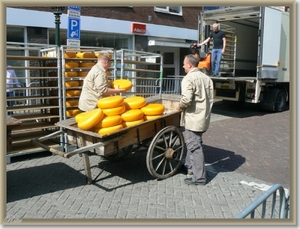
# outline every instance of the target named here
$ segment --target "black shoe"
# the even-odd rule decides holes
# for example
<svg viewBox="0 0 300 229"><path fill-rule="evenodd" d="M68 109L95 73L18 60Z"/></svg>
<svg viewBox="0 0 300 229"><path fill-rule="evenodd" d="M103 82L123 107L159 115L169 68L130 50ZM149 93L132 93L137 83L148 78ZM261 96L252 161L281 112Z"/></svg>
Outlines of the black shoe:
<svg viewBox="0 0 300 229"><path fill-rule="evenodd" d="M193 178L187 178L184 180L186 184L191 185L203 185L203 186L207 183L203 182L196 182L191 179Z"/></svg>

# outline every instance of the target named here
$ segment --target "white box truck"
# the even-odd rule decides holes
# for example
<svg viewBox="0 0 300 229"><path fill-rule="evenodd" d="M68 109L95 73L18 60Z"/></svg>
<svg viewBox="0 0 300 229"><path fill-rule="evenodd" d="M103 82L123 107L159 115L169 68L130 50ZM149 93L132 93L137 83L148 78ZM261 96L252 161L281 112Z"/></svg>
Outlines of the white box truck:
<svg viewBox="0 0 300 229"><path fill-rule="evenodd" d="M290 24L289 17L289 12L282 11L271 7L251 6L238 6L234 7L205 11L200 13L199 18L199 43L206 39L212 29L212 24L216 22L220 23L220 29L225 32L227 43L225 52L222 58L219 77L211 77L214 83L214 87L215 98L230 103L238 104L251 103L260 103L261 108L265 110L277 111L282 111L285 107L289 98L289 48L289 28ZM204 47L204 51L209 52L212 46L209 42L208 45Z"/></svg>

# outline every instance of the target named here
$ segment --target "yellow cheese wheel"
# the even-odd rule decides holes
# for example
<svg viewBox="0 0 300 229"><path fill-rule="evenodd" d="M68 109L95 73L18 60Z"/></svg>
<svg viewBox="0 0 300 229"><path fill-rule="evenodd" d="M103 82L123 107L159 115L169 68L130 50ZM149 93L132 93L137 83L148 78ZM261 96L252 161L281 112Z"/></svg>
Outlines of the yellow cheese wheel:
<svg viewBox="0 0 300 229"><path fill-rule="evenodd" d="M69 72L65 72L65 77L77 77L78 73L76 71L73 71Z"/></svg>
<svg viewBox="0 0 300 229"><path fill-rule="evenodd" d="M130 127L138 124L144 122L144 119L143 118L138 120L127 122L122 122L123 127Z"/></svg>
<svg viewBox="0 0 300 229"><path fill-rule="evenodd" d="M122 119L120 115L107 116L105 115L102 120L95 125L95 128L104 128L114 126L121 124L123 120Z"/></svg>
<svg viewBox="0 0 300 229"><path fill-rule="evenodd" d="M71 81L67 81L66 80L65 85L67 88L71 87L75 87L79 86L79 81L78 80L75 80Z"/></svg>
<svg viewBox="0 0 300 229"><path fill-rule="evenodd" d="M65 52L64 55L65 58L76 58L76 52Z"/></svg>
<svg viewBox="0 0 300 229"><path fill-rule="evenodd" d="M87 112L83 112L78 114L75 116L75 122L77 123L85 116Z"/></svg>
<svg viewBox="0 0 300 229"><path fill-rule="evenodd" d="M81 62L83 63L79 63L79 67L92 68L95 64L95 62Z"/></svg>
<svg viewBox="0 0 300 229"><path fill-rule="evenodd" d="M137 109L141 108L146 105L146 99L144 97L138 96L131 96L133 97L129 97L124 99L124 103L126 107L126 109Z"/></svg>
<svg viewBox="0 0 300 229"><path fill-rule="evenodd" d="M105 97L98 100L97 103L98 108L104 109L117 107L123 105L124 101L124 98L121 96L108 96L110 97Z"/></svg>
<svg viewBox="0 0 300 229"><path fill-rule="evenodd" d="M153 115L159 115L163 114L165 108L163 104L153 103L151 103L147 105L141 108L141 109L147 117L147 115L151 115L149 116Z"/></svg>
<svg viewBox="0 0 300 229"><path fill-rule="evenodd" d="M152 120L160 117L163 115L150 115L152 116L149 115L145 115L144 118L145 121Z"/></svg>
<svg viewBox="0 0 300 229"><path fill-rule="evenodd" d="M78 102L80 101L76 100L68 100L67 99L66 104L67 107L78 106Z"/></svg>
<svg viewBox="0 0 300 229"><path fill-rule="evenodd" d="M96 58L96 57L95 53L91 52L79 52L76 54L77 58Z"/></svg>
<svg viewBox="0 0 300 229"><path fill-rule="evenodd" d="M123 127L123 125L121 124L118 125L109 127L99 129L95 129L95 133L96 132L101 135L105 135L111 133L122 129Z"/></svg>
<svg viewBox="0 0 300 229"><path fill-rule="evenodd" d="M79 65L79 63L77 62L66 62L65 65L66 68L77 68Z"/></svg>
<svg viewBox="0 0 300 229"><path fill-rule="evenodd" d="M81 111L78 109L70 109L66 111L66 114L69 118L71 116L75 116L79 114Z"/></svg>
<svg viewBox="0 0 300 229"><path fill-rule="evenodd" d="M81 92L81 90L66 90L66 96L79 96Z"/></svg>
<svg viewBox="0 0 300 229"><path fill-rule="evenodd" d="M110 116L115 115L119 115L125 112L126 110L125 105L123 104L120 106L111 108L103 109L102 109L105 115Z"/></svg>
<svg viewBox="0 0 300 229"><path fill-rule="evenodd" d="M79 71L78 73L77 71L77 76L82 77L83 77L87 76L88 72L86 71Z"/></svg>
<svg viewBox="0 0 300 229"><path fill-rule="evenodd" d="M144 114L140 109L131 109L126 111L122 114L121 115L122 119L126 122L129 122L138 120L143 118Z"/></svg>
<svg viewBox="0 0 300 229"><path fill-rule="evenodd" d="M88 130L95 126L103 117L104 115L103 111L99 108L96 108L96 109L89 111L85 112L86 114L79 120L78 124L78 128L84 130Z"/></svg>
<svg viewBox="0 0 300 229"><path fill-rule="evenodd" d="M130 80L122 79L117 79L119 80L114 80L112 83L113 88L117 89L117 88L121 89L125 89L126 91L131 89L132 85L132 82Z"/></svg>

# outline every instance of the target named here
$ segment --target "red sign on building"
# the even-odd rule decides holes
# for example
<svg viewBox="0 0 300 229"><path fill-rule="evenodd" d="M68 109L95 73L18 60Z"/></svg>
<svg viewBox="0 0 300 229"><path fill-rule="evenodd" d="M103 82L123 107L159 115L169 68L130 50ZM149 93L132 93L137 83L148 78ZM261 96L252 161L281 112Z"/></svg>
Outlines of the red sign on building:
<svg viewBox="0 0 300 229"><path fill-rule="evenodd" d="M146 25L144 24L136 23L132 23L131 27L131 31L132 33L145 34L146 32Z"/></svg>

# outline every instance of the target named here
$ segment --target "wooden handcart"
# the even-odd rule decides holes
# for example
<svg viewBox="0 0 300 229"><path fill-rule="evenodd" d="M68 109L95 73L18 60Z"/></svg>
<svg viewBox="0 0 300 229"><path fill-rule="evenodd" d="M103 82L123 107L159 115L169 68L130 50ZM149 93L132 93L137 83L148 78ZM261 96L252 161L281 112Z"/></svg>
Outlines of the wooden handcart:
<svg viewBox="0 0 300 229"><path fill-rule="evenodd" d="M184 154L184 137L179 127L180 125L181 112L174 109L179 100L177 95L170 95L147 97L147 103L154 102L164 104L166 109L164 115L156 119L151 120L105 135L101 135L91 131L85 131L78 128L74 118L61 121L57 123L61 130L37 139L32 139L32 143L43 148L48 151L66 158L81 153L88 182L88 184L92 184L91 171L89 157L90 154L85 152L92 152L95 154L100 155L112 161L124 159L123 158L131 152L136 152L139 147L147 146L146 164L149 172L153 177L160 179L165 179L175 174L182 162ZM46 146L42 142L58 135L62 135L67 136L69 144L77 146L76 149L70 152L64 152L57 149Z"/></svg>

